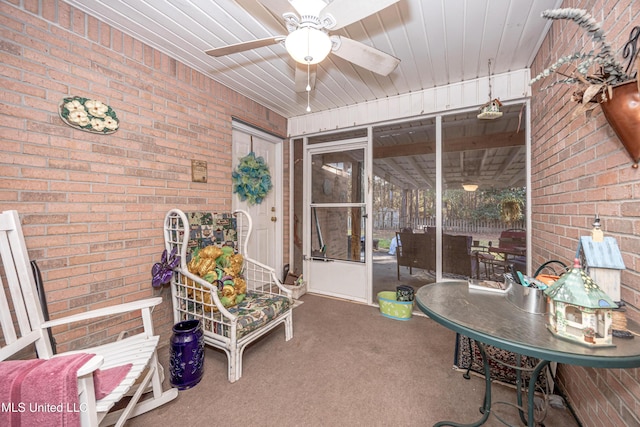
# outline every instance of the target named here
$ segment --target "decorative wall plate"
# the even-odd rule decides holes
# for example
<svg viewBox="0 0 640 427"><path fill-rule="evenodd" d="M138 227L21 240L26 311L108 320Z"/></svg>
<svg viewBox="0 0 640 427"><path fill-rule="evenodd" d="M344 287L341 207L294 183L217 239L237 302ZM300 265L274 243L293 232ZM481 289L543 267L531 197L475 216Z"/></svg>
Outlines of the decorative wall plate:
<svg viewBox="0 0 640 427"><path fill-rule="evenodd" d="M59 106L59 114L64 123L74 128L85 131L98 134L110 134L116 132L119 127L119 121L114 110L109 106L97 100L75 96L63 98Z"/></svg>

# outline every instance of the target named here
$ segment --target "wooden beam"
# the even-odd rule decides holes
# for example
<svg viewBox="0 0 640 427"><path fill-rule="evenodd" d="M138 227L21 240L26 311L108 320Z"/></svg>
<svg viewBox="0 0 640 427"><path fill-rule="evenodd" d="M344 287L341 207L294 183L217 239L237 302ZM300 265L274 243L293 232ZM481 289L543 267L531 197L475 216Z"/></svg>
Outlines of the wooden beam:
<svg viewBox="0 0 640 427"><path fill-rule="evenodd" d="M373 171L374 175L379 177L399 188L403 189L408 185L395 175L388 172L379 166L374 165L373 166Z"/></svg>
<svg viewBox="0 0 640 427"><path fill-rule="evenodd" d="M412 188L420 188L422 185L411 177L408 172L401 167L392 159L387 159L383 161L387 164L386 165L395 171L396 176L402 181L408 183L402 187L403 189Z"/></svg>
<svg viewBox="0 0 640 427"><path fill-rule="evenodd" d="M514 133L509 132L505 133L450 139L445 139L443 145L443 152L456 152L468 150L495 148L525 145L525 132ZM430 154L435 154L435 141L428 141L400 145L378 146L373 148L373 158L376 159L419 155Z"/></svg>
<svg viewBox="0 0 640 427"><path fill-rule="evenodd" d="M500 167L493 176L494 180L499 180L502 173L502 171L506 170L517 157L524 157L524 154L521 156L520 153L525 147L515 147L510 150L509 156L505 159Z"/></svg>
<svg viewBox="0 0 640 427"><path fill-rule="evenodd" d="M410 157L406 159L409 164L416 172L425 182L427 185L427 187L432 189L435 188L435 183L427 174L417 163L413 157ZM424 186L420 186L419 188L424 188Z"/></svg>

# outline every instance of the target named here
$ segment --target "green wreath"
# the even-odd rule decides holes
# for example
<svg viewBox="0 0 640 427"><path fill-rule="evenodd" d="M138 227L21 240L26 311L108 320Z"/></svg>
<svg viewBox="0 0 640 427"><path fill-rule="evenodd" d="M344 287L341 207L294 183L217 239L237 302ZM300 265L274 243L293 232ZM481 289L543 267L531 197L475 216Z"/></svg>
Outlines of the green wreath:
<svg viewBox="0 0 640 427"><path fill-rule="evenodd" d="M254 152L250 152L248 155L240 159L235 171L232 174L233 188L233 192L238 194L241 201L246 201L251 205L260 204L266 196L272 187L272 184L269 169L262 157L256 157Z"/></svg>

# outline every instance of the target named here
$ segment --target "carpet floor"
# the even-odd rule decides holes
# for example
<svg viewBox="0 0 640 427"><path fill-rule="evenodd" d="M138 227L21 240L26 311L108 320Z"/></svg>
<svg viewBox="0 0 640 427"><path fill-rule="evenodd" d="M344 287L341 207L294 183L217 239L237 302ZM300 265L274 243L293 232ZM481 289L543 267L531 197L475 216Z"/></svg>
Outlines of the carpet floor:
<svg viewBox="0 0 640 427"><path fill-rule="evenodd" d="M443 419L470 424L480 418L479 408L483 400L484 379L473 375L467 380L452 366L456 334L424 316L414 315L409 321L398 321L383 317L377 308L309 294L300 299L305 302L294 310L294 338L288 342L284 342L284 327L279 327L247 348L243 360L243 378L232 384L227 381L227 362L224 352L206 347L203 380L191 389L180 391L177 399L155 410L130 420L127 425L214 426L429 426ZM512 425L522 425L515 408L495 401L515 402L515 389L494 382L492 389L494 407L486 426L503 426L493 414L498 415ZM578 426L568 408L549 408L543 425L569 427ZM169 387L169 347L167 343L160 349L159 356L166 372L165 387Z"/></svg>

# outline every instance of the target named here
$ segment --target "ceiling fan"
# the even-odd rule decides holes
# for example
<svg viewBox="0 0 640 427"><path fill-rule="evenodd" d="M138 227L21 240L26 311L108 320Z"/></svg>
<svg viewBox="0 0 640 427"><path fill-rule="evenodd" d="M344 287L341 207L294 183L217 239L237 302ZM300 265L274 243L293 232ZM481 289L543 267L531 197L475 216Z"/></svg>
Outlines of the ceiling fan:
<svg viewBox="0 0 640 427"><path fill-rule="evenodd" d="M284 42L285 48L296 62L295 79L297 92L310 91L315 85L316 64L322 61L331 53L354 64L383 76L390 74L400 62L398 58L362 43L343 36L329 34L329 30L337 30L367 17L399 1L393 0L258 0L271 12L284 19L288 35L281 35L239 43L205 51L209 55L218 57Z"/></svg>

